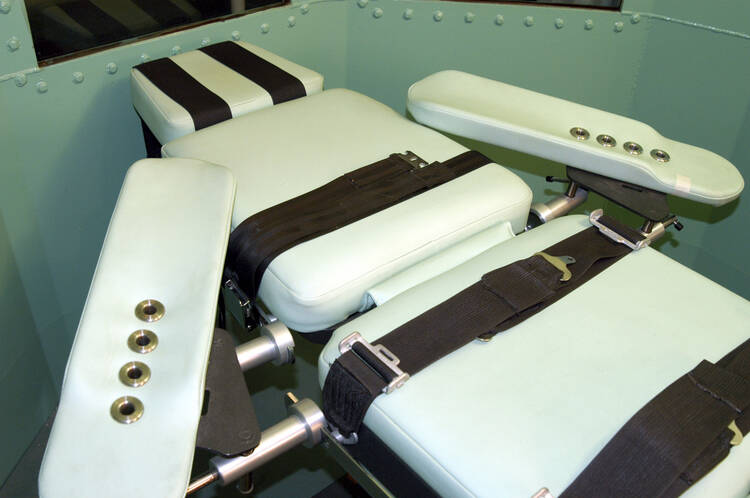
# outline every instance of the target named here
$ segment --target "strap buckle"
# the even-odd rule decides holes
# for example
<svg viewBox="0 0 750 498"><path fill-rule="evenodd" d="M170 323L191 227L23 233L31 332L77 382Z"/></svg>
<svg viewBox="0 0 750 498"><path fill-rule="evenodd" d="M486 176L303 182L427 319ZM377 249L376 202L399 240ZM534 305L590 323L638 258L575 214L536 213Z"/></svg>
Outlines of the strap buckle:
<svg viewBox="0 0 750 498"><path fill-rule="evenodd" d="M397 366L401 360L396 356L383 345L372 345L362 337L360 333L354 332L343 339L339 344L339 351L343 354L353 349L355 344L360 344L383 364L393 374L393 378L389 382L382 390L383 393L389 394L394 390L402 386L410 377L408 373L404 372ZM358 355L356 351L353 351L358 357L376 372L380 370L377 366L373 365L362 355Z"/></svg>

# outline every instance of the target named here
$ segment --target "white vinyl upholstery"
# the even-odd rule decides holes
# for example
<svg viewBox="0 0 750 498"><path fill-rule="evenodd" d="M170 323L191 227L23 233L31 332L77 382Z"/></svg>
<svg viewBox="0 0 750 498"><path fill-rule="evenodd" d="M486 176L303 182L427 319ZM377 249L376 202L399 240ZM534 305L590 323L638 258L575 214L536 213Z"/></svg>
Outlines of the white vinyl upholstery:
<svg viewBox="0 0 750 498"><path fill-rule="evenodd" d="M272 312L291 328L303 332L320 330L334 325L364 307L366 290L391 276L492 226L508 222L515 233L524 228L531 200L531 191L516 175L496 164L490 164L366 218L294 247L274 259L265 273L258 294ZM288 102L218 124L168 143L162 150L164 157L186 157L200 159L229 167L237 178L238 190L233 219L234 227L253 214L318 187L345 173L387 157L394 152L412 151L428 162L447 160L466 151L464 147L438 133L413 123L384 105L352 91L336 89ZM467 258L480 251L475 248L458 252ZM493 243L487 237L484 249Z"/></svg>
<svg viewBox="0 0 750 498"><path fill-rule="evenodd" d="M220 97L229 105L233 118L273 105L271 95L262 87L199 50L192 50L169 58L205 87ZM131 72L131 91L134 107L161 144L195 131L193 120L187 110L168 96L140 72L136 67ZM262 48L245 42L240 41L235 43L287 72L301 81L308 95L320 92L323 87L323 76L316 72L292 62Z"/></svg>
<svg viewBox="0 0 750 498"><path fill-rule="evenodd" d="M194 160L177 159L140 160L129 169L110 223L66 369L61 398L41 468L38 487L42 497L131 497L143 496L184 497L189 479L203 397L206 368L213 335L219 287L228 237L235 183L228 169ZM143 404L143 417L128 425L115 421L110 414L110 405L124 395L137 397ZM141 387L126 386L119 379L120 367L131 361L141 361L151 369L151 378ZM128 337L139 328L154 331L159 343L153 351L141 354L128 347ZM135 306L145 299L156 299L165 306L162 319L148 324L135 316Z"/></svg>
<svg viewBox="0 0 750 498"><path fill-rule="evenodd" d="M750 333L750 303L650 248L626 256L596 277L546 309L486 343L472 342L410 378L402 388L377 398L367 413L364 423L442 496L529 497L545 486L557 497L625 422L651 398L704 359L716 361L744 341ZM477 281L484 273L529 256L589 226L586 217L572 216L558 219L498 245L455 268L406 291L338 329L319 357L320 385L338 354L338 341L355 330L371 342ZM745 497L750 490L750 444L735 446L729 457L684 496Z"/></svg>
<svg viewBox="0 0 750 498"><path fill-rule="evenodd" d="M744 181L735 166L719 155L704 149L665 138L650 126L635 120L478 76L457 71L441 71L413 84L409 90L407 107L418 122L447 132L520 151L677 196L713 205L723 205L738 197L744 186ZM578 140L569 133L573 127L582 127L591 134L587 140ZM659 162L650 155L653 149L665 150L671 158L668 162ZM623 148L629 140L638 144L644 149L640 155L633 155ZM596 138L603 134L613 137L617 144L612 147L602 147Z"/></svg>

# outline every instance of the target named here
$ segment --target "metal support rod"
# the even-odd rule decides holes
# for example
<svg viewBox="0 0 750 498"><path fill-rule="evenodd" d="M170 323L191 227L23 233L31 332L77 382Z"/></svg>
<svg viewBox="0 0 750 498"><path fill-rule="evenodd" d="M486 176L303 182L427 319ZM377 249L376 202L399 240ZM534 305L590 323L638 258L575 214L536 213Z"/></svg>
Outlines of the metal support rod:
<svg viewBox="0 0 750 498"><path fill-rule="evenodd" d="M236 350L237 357L241 368L245 371L268 362L272 362L276 365L280 365L294 362L294 340L288 328L281 321L277 321L263 326L260 331L261 336L238 346Z"/></svg>
<svg viewBox="0 0 750 498"><path fill-rule="evenodd" d="M544 223L564 215L584 203L587 198L588 193L585 189L578 186L572 181L568 191L574 195L571 198L567 193L557 197L546 203L536 203L532 205L530 211L534 214Z"/></svg>
<svg viewBox="0 0 750 498"><path fill-rule="evenodd" d="M216 472L209 472L200 476L191 482L188 487L186 493L188 495L193 493L214 482L216 482L219 476Z"/></svg>

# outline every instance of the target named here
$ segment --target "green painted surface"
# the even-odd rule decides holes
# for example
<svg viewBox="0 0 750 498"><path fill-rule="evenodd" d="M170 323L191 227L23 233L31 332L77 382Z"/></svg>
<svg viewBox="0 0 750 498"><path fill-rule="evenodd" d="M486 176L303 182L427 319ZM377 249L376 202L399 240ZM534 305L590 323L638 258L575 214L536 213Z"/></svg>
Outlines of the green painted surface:
<svg viewBox="0 0 750 498"><path fill-rule="evenodd" d="M138 120L130 105L129 70L145 52L152 58L165 57L176 44L184 50L197 48L203 38L226 40L235 29L245 39L325 74L327 88L343 86L361 91L403 112L406 90L411 83L435 71L453 67L646 121L668 137L709 148L733 161L747 179L750 172L750 39L646 15L652 13L733 31L749 31L750 5L745 1L625 0L624 10L644 12L635 24L630 15L613 12L518 5L401 0L372 0L362 8L352 1L311 2L308 14L301 14L302 2L121 47L47 67L28 75L25 87L16 86L13 73L35 67L33 51L20 0L13 0L11 13L0 15L0 100L0 222L2 364L13 366L0 372L0 395L17 401L14 411L0 416L4 440L12 440L0 453L0 482L54 405L68 354L114 202L127 166L144 155ZM679 200L672 203L687 229L659 244L662 251L746 297L750 296L750 279L743 259L750 246L747 230L748 202L742 199L718 210ZM560 191L559 185L544 183L544 174L562 174L562 166L499 148L471 144L518 172L541 199ZM11 53L4 45L10 35L18 36L22 47ZM120 67L116 75L105 74L104 66L113 61ZM83 84L72 83L74 70L86 74ZM49 85L46 94L37 93L35 84L43 80ZM523 25L525 16L534 16L533 27ZM272 27L268 35L259 33L264 22ZM436 9L444 13L441 22L432 20ZM384 10L380 19L371 15L376 7ZM565 21L562 30L554 26L557 17ZM594 22L591 31L583 28L587 18ZM296 25L291 29L286 18L296 16ZM411 20L402 17L406 8L413 11ZM474 13L473 22L465 22L466 12ZM624 23L621 33L613 28L617 21ZM498 13L505 19L501 26L494 21Z"/></svg>

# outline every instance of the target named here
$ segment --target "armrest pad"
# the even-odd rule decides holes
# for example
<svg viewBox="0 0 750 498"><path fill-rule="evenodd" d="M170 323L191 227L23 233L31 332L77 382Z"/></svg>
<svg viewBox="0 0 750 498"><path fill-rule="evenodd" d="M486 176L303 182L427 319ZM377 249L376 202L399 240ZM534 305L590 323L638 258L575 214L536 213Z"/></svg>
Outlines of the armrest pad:
<svg viewBox="0 0 750 498"><path fill-rule="evenodd" d="M217 300L228 237L235 190L234 178L226 168L190 159L159 159L138 161L128 171L109 226L66 369L60 403L43 460L39 480L39 492L41 497L183 497L189 480L204 391L205 374L213 335ZM110 414L112 404L122 396L134 396L143 404L142 416L131 424L119 423ZM120 369L131 361L143 362L150 371L150 378L138 388L121 382ZM149 323L135 316L136 305L144 299L156 299L164 305L163 317ZM140 351L128 342L132 332L145 328L156 334L153 351Z"/></svg>
<svg viewBox="0 0 750 498"><path fill-rule="evenodd" d="M610 177L707 204L722 205L737 198L745 185L741 175L729 161L709 151L665 138L648 125L632 119L492 80L457 71L443 71L432 75L412 85L409 90L407 108L418 122L440 130L531 154ZM596 137L602 134L612 136L618 142L612 147L601 146ZM635 156L624 149L625 142L634 142L642 146L643 153ZM659 162L650 155L655 148L667 152L670 157L669 162ZM586 140L579 140L572 135L571 128L582 127L591 134Z"/></svg>

